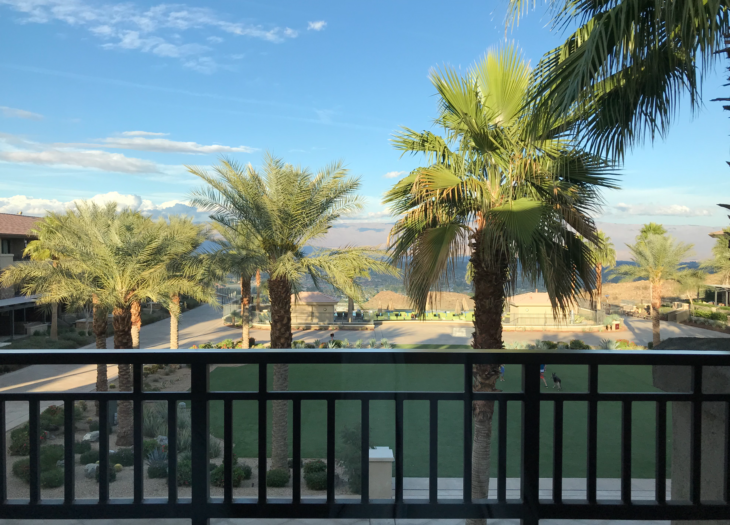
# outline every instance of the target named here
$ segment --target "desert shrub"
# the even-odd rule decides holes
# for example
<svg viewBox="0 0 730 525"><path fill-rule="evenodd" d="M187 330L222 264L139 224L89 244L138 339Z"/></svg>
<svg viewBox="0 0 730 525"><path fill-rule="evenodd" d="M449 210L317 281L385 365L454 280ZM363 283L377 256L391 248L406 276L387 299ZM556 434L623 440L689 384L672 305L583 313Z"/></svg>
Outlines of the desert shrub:
<svg viewBox="0 0 730 525"><path fill-rule="evenodd" d="M160 410L155 408L145 409L143 415L143 436L147 438L155 438L160 435L167 435L167 423L166 418L163 417Z"/></svg>
<svg viewBox="0 0 730 525"><path fill-rule="evenodd" d="M177 468L177 486L191 486L192 480L192 464L191 460L187 460L183 461L179 461Z"/></svg>
<svg viewBox="0 0 730 525"><path fill-rule="evenodd" d="M95 463L99 460L99 454L98 450L90 450L80 455L79 461L81 465L85 465Z"/></svg>
<svg viewBox="0 0 730 525"><path fill-rule="evenodd" d="M8 451L11 456L24 456L29 454L30 445L29 434L29 425L27 424L15 429L11 433L11 442ZM39 440L41 444L44 444L47 440L48 435L46 431L40 429L39 434Z"/></svg>
<svg viewBox="0 0 730 525"><path fill-rule="evenodd" d="M90 442L86 441L77 441L74 445L74 453L77 454L82 454L91 450L91 446Z"/></svg>
<svg viewBox="0 0 730 525"><path fill-rule="evenodd" d="M326 472L327 468L326 463L321 460L313 460L315 461L310 461L304 464L303 471L305 475L312 473L319 472Z"/></svg>
<svg viewBox="0 0 730 525"><path fill-rule="evenodd" d="M252 469L249 465L243 464L239 466L242 469L244 477L242 479L247 480L251 479L252 473ZM234 468L236 468L237 467L234 461Z"/></svg>
<svg viewBox="0 0 730 525"><path fill-rule="evenodd" d="M15 461L12 466L12 473L19 478L29 484L30 478L30 462L29 458L22 458L22 459Z"/></svg>
<svg viewBox="0 0 730 525"><path fill-rule="evenodd" d="M571 349L577 350L590 349L590 348L591 347L581 340L577 339L572 339L574 340L571 340L568 347Z"/></svg>
<svg viewBox="0 0 730 525"><path fill-rule="evenodd" d="M134 466L134 452L132 448L120 448L113 453L114 454L109 454L109 461L113 463L118 464L117 463L123 466Z"/></svg>
<svg viewBox="0 0 730 525"><path fill-rule="evenodd" d="M191 444L192 440L191 433L190 429L179 429L177 435L177 451L186 451L191 449Z"/></svg>
<svg viewBox="0 0 730 525"><path fill-rule="evenodd" d="M45 471L56 468L56 463L64 458L64 449L63 445L56 444L52 445L47 445L41 448L40 453L39 462L41 471Z"/></svg>
<svg viewBox="0 0 730 525"><path fill-rule="evenodd" d="M233 465L232 472L232 487L239 487L244 479L250 479L250 467L248 467L248 478L246 474L245 466ZM224 465L217 465L219 466L212 465L215 467L210 474L210 482L212 486L219 487L224 487Z"/></svg>
<svg viewBox="0 0 730 525"><path fill-rule="evenodd" d="M693 310L692 314L694 317L698 317L708 319L710 319L713 312L712 312L708 309L699 309L697 308Z"/></svg>
<svg viewBox="0 0 730 525"><path fill-rule="evenodd" d="M361 476L361 427L357 425L351 428L344 428L341 433L342 445L340 449L338 462L340 463L347 478L349 490L354 494L360 494L362 485Z"/></svg>
<svg viewBox="0 0 730 525"><path fill-rule="evenodd" d="M186 451L178 454L178 462L192 461L192 456L190 451Z"/></svg>
<svg viewBox="0 0 730 525"><path fill-rule="evenodd" d="M543 340L545 341L542 341L545 348L548 349L557 349L557 342L552 341L548 340Z"/></svg>
<svg viewBox="0 0 730 525"><path fill-rule="evenodd" d="M53 466L55 467L40 474L40 484L42 488L54 488L62 486L64 483L64 470L58 467Z"/></svg>
<svg viewBox="0 0 730 525"><path fill-rule="evenodd" d="M209 450L208 459L212 459L220 457L222 452L221 442L216 439L209 439Z"/></svg>
<svg viewBox="0 0 730 525"><path fill-rule="evenodd" d="M266 481L267 487L276 488L284 487L289 481L290 477L289 472L284 470L278 469L274 469L267 472Z"/></svg>
<svg viewBox="0 0 730 525"><path fill-rule="evenodd" d="M85 337L86 335L86 331L82 330L78 332L78 335L81 337Z"/></svg>
<svg viewBox="0 0 730 525"><path fill-rule="evenodd" d="M306 474L304 477L305 483L308 489L313 490L326 490L327 486L327 473L319 471Z"/></svg>
<svg viewBox="0 0 730 525"><path fill-rule="evenodd" d="M108 478L109 482L114 482L116 479L117 474L113 464L110 464L108 468ZM100 468L97 467L95 475L95 479L98 484L99 480Z"/></svg>
<svg viewBox="0 0 730 525"><path fill-rule="evenodd" d="M98 420L95 420L90 423L89 424L89 431L91 432L98 431L99 429L99 424Z"/></svg>
<svg viewBox="0 0 730 525"><path fill-rule="evenodd" d="M166 478L168 474L167 463L155 463L148 466L147 471L148 477L151 479L157 479Z"/></svg>
<svg viewBox="0 0 730 525"><path fill-rule="evenodd" d="M153 450L154 450L158 448L158 442L154 439L147 439L143 441L143 453L146 458Z"/></svg>
<svg viewBox="0 0 730 525"><path fill-rule="evenodd" d="M287 461L288 467L289 469L293 469L294 465L293 459L291 458L290 457ZM300 460L300 468L302 467L304 463L303 460Z"/></svg>
<svg viewBox="0 0 730 525"><path fill-rule="evenodd" d="M64 408L55 405L51 405L41 412L39 420L40 426L43 430L49 430L54 431L64 424Z"/></svg>

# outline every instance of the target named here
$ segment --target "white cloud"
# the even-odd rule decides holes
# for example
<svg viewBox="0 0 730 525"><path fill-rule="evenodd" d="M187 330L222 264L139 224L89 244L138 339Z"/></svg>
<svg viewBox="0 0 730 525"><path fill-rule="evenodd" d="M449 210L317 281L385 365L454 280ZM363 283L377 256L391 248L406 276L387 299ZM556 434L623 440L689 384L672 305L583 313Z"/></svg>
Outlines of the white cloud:
<svg viewBox="0 0 730 525"><path fill-rule="evenodd" d="M619 203L613 207L616 213L627 215L650 216L674 216L691 217L712 216L711 210L700 208L691 208L687 206L675 204L669 205L641 204L633 204Z"/></svg>
<svg viewBox="0 0 730 525"><path fill-rule="evenodd" d="M45 117L39 114L24 110L5 106L0 106L0 112L4 117L9 118L19 118L33 120L41 120Z"/></svg>
<svg viewBox="0 0 730 525"><path fill-rule="evenodd" d="M121 133L121 135L126 136L166 136L170 134L168 133L154 132L142 131L126 131Z"/></svg>
<svg viewBox="0 0 730 525"><path fill-rule="evenodd" d="M407 173L404 171L392 171L383 175L384 178L397 178Z"/></svg>
<svg viewBox="0 0 730 525"><path fill-rule="evenodd" d="M0 5L4 5L20 14L17 22L43 24L55 22L62 22L77 29L86 29L90 34L104 42L102 47L106 49L123 49L149 53L162 57L180 59L184 66L207 74L218 69L213 58L205 55L212 49L199 43L183 41L183 38L204 40L211 44L217 44L223 41L223 37L209 34L215 32L242 36L277 43L298 37L298 32L291 28L272 25L266 27L246 22L230 21L228 14L220 14L212 9L181 4L160 4L149 7L127 3L99 2L88 0L0 0ZM204 37L198 33L206 31L210 36Z"/></svg>
<svg viewBox="0 0 730 525"><path fill-rule="evenodd" d="M105 171L125 173L160 173L159 168L154 162L128 157L120 153L112 153L104 151L92 150L46 149L47 150L34 151L30 150L0 151L0 160L17 163L25 163L41 165L60 165L95 169Z"/></svg>
<svg viewBox="0 0 730 525"><path fill-rule="evenodd" d="M162 138L151 138L139 135L146 132L128 132L137 134L130 136L126 133L122 133L123 137L111 137L100 139L98 143L68 144L55 144L56 147L90 147L120 149L129 149L133 150L165 153L208 154L234 153L238 152L251 153L257 149L246 146L204 145L192 141L186 142L178 141Z"/></svg>
<svg viewBox="0 0 730 525"><path fill-rule="evenodd" d="M326 27L327 23L326 21L316 21L314 22L309 22L308 25L308 30L320 31L324 29Z"/></svg>

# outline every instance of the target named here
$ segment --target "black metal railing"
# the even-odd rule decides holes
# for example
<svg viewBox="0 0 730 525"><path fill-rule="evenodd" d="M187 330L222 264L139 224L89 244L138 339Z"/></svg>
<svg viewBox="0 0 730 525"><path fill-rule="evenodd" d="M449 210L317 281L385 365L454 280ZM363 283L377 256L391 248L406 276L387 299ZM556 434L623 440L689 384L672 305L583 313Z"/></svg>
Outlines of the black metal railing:
<svg viewBox="0 0 730 525"><path fill-rule="evenodd" d="M730 415L730 393L709 393L702 390L703 366L730 366L730 352L592 351L466 351L356 350L138 351L4 351L3 364L49 364L132 363L133 392L80 392L0 393L0 421L4 421L7 401L29 402L30 436L38 436L40 402L59 399L69 408L78 400L99 401L99 421L108 421L109 400L133 402L134 489L132 499L111 499L109 491L109 427L100 424L98 501L76 500L74 492L73 410L64 410L65 480L63 500L41 500L38 440L30 439L30 498L23 501L7 499L6 456L3 452L0 473L0 516L7 519L80 519L189 518L196 524L208 523L210 518L397 518L488 518L521 519L524 524L537 524L540 519L718 520L730 516L730 449L711 451L725 466L723 501L704 502L701 492L702 403L723 403L726 425ZM267 387L268 364L425 364L463 366L463 392L407 391L269 391ZM291 499L267 498L266 468L259 468L257 498L233 498L232 482L233 401L255 401L258 405L258 465L267 465L267 401L288 400L293 404L293 482ZM362 493L358 499L345 500L335 497L335 401L350 400L361 402ZM371 500L368 465L370 402L383 400L395 401L395 487L393 500ZM472 500L472 402L487 399L498 403L497 498ZM404 402L429 401L430 412L429 498L421 500L404 499ZM598 389L599 365L672 365L692 367L692 388L685 392L603 392ZM463 493L459 499L440 500L437 491L438 401L457 401L463 403ZM168 499L144 499L142 404L146 401L168 402ZM301 486L302 401L326 401L326 431L327 488L325 499L304 499ZM635 501L631 497L632 404L649 401L657 406L655 500ZM690 478L689 501L666 500L667 402L691 403ZM586 500L566 500L562 497L565 402L588 402ZM621 468L620 500L608 501L597 498L598 404L604 402L621 402ZM192 420L192 498L177 497L176 402L189 401ZM222 499L210 497L208 458L209 402L223 402L224 421L224 490ZM473 364L522 364L522 392L473 392ZM523 403L519 499L507 499L507 405L511 400ZM191 364L191 389L186 392L143 392L143 365L155 363ZM258 365L258 391L243 392L209 390L209 366L218 363ZM587 392L540 392L540 363L588 366ZM541 403L554 402L553 474L552 499L539 498L540 420ZM0 450L6 450L5 433L0 431Z"/></svg>

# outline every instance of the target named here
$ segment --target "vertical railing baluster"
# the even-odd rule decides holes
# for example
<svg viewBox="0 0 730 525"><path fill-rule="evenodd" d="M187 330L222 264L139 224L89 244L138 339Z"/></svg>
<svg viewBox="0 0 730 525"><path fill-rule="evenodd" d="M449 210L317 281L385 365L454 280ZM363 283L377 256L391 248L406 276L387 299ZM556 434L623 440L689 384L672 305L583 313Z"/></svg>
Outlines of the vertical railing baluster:
<svg viewBox="0 0 730 525"><path fill-rule="evenodd" d="M293 468L292 497L293 503L297 504L301 502L301 468L302 464L301 447L301 418L302 404L301 399L293 399Z"/></svg>
<svg viewBox="0 0 730 525"><path fill-rule="evenodd" d="M3 466L7 460L6 427L6 406L4 400L0 400L0 462ZM7 499L7 483L6 470L4 467L0 469L0 504L3 504Z"/></svg>
<svg viewBox="0 0 730 525"><path fill-rule="evenodd" d="M499 502L506 502L506 467L507 453L506 449L507 445L507 404L506 400L500 400L498 407L498 467L497 490L497 498Z"/></svg>
<svg viewBox="0 0 730 525"><path fill-rule="evenodd" d="M109 438L109 424L108 399L102 398L99 402L99 465L97 471L99 486L99 503L108 503L109 497L109 471L108 473L109 463L108 454L109 448L108 444Z"/></svg>
<svg viewBox="0 0 730 525"><path fill-rule="evenodd" d="M39 464L40 448L40 428L39 424L40 410L40 403L38 399L34 398L29 401L29 454L30 494L30 503L35 504L40 502L40 468Z"/></svg>
<svg viewBox="0 0 730 525"><path fill-rule="evenodd" d="M430 428L429 469L429 503L437 504L438 498L438 401L433 399L430 402L429 426Z"/></svg>
<svg viewBox="0 0 730 525"><path fill-rule="evenodd" d="M258 407L258 500L259 504L265 504L267 498L266 483L267 461L267 389L267 363L260 363L258 371L259 392Z"/></svg>
<svg viewBox="0 0 730 525"><path fill-rule="evenodd" d="M403 454L404 446L403 442L404 438L403 434L404 430L404 399L400 396L396 396L395 407L395 500L396 504L403 503L404 461Z"/></svg>
<svg viewBox="0 0 730 525"><path fill-rule="evenodd" d="M209 511L208 507L209 495L209 463L208 459L209 431L209 406L208 402L209 382L209 364L195 364L192 369L191 376L191 394L192 466L192 522L197 525L209 523Z"/></svg>
<svg viewBox="0 0 730 525"><path fill-rule="evenodd" d="M463 435L463 500L466 505L472 502L472 425L473 403L473 365L467 356L464 368L464 378Z"/></svg>
<svg viewBox="0 0 730 525"><path fill-rule="evenodd" d="M654 491L657 503L662 504L667 502L667 401L657 401L656 406L656 442L655 473L654 478L656 479Z"/></svg>
<svg viewBox="0 0 730 525"><path fill-rule="evenodd" d="M74 443L75 445L74 434L74 400L66 400L64 403L64 504L71 504L75 498L75 466ZM6 450L0 446L0 450Z"/></svg>
<svg viewBox="0 0 730 525"><path fill-rule="evenodd" d="M231 503L233 498L233 485L232 481L233 463L232 459L233 447L232 439L233 431L233 420L232 399L224 399L224 438L224 451L223 455L224 467L224 503Z"/></svg>
<svg viewBox="0 0 730 525"><path fill-rule="evenodd" d="M538 507L539 503L539 471L538 467L540 458L540 407L541 399L540 384L540 364L524 364L523 369L523 386L524 396L521 431L522 435L521 446L521 491L524 508L523 524L537 524L539 517Z"/></svg>
<svg viewBox="0 0 730 525"><path fill-rule="evenodd" d="M172 504L176 503L178 498L177 483L177 425L178 413L177 400L168 400L168 456L168 503Z"/></svg>
<svg viewBox="0 0 730 525"><path fill-rule="evenodd" d="M589 503L596 503L597 493L597 414L598 392L598 364L589 364L589 395L587 425L587 499Z"/></svg>
<svg viewBox="0 0 730 525"><path fill-rule="evenodd" d="M631 488L632 466L632 402L625 400L622 404L621 444L621 501L626 504L631 503Z"/></svg>
<svg viewBox="0 0 730 525"><path fill-rule="evenodd" d="M369 400L363 398L361 405L361 503L369 503L370 496L369 493L369 461L370 439L370 407Z"/></svg>
<svg viewBox="0 0 730 525"><path fill-rule="evenodd" d="M144 469L143 444L143 363L137 363L132 365L133 395L133 435L134 465L133 498L135 503L141 503L144 498Z"/></svg>
<svg viewBox="0 0 730 525"><path fill-rule="evenodd" d="M702 389L702 365L694 365L692 368L692 387L693 399L691 403L690 455L690 501L696 505L700 505L701 495L701 447L702 425L702 403L701 399Z"/></svg>
<svg viewBox="0 0 730 525"><path fill-rule="evenodd" d="M563 423L564 405L563 400L558 400L554 403L553 461L553 465L552 496L554 503L558 504L562 503L563 460Z"/></svg>
<svg viewBox="0 0 730 525"><path fill-rule="evenodd" d="M327 448L326 452L327 456L327 489L326 491L328 504L333 504L335 497L335 422L335 401L332 399L327 399Z"/></svg>

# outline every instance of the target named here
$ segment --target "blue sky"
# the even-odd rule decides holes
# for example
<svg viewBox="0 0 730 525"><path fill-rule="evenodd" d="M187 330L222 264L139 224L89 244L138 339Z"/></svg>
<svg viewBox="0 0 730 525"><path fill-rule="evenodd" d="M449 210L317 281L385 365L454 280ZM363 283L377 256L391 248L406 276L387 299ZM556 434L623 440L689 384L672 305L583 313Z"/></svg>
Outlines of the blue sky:
<svg viewBox="0 0 730 525"><path fill-rule="evenodd" d="M47 209L61 210L75 199L113 199L152 212L186 210L187 194L200 183L184 169L184 164L212 165L221 154L258 165L266 149L290 162L316 168L339 158L362 180L367 207L357 221L387 221L387 211L380 203L381 194L395 181L385 175L406 172L418 165L420 158L401 157L388 141L399 125L430 130L437 102L427 76L431 68L446 65L467 68L488 49L508 40L517 42L532 63L561 40L562 34L550 31L542 9L532 13L505 36L504 20L505 0L462 2L448 8L441 2L228 1L169 4L142 1L121 3L78 0L0 0L0 196L0 212L38 214ZM722 65L705 80L705 108L693 118L686 102L666 142L648 143L627 156L621 179L622 190L608 193L601 223L633 225L653 221L679 227L700 226L703 232L727 224L727 217L714 205L730 193L726 160L730 158L727 115L712 98L725 95Z"/></svg>

